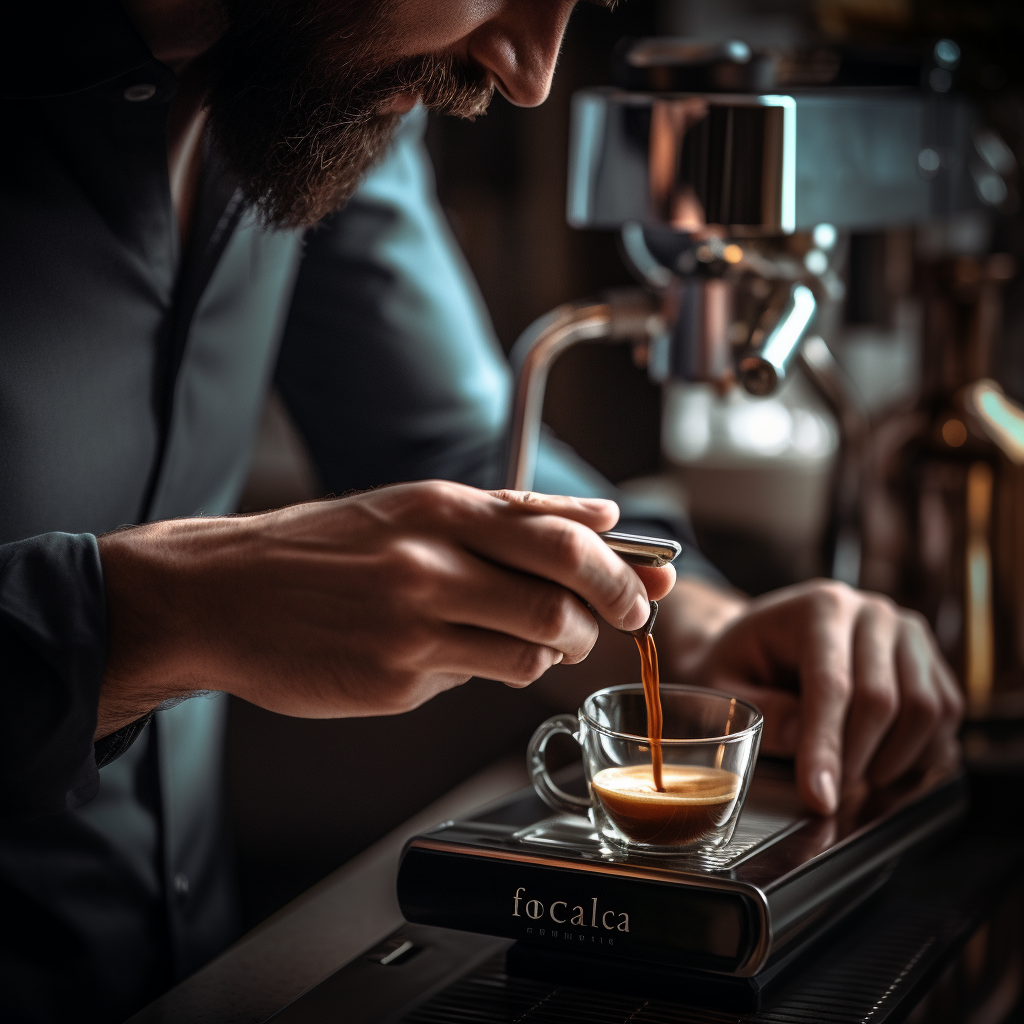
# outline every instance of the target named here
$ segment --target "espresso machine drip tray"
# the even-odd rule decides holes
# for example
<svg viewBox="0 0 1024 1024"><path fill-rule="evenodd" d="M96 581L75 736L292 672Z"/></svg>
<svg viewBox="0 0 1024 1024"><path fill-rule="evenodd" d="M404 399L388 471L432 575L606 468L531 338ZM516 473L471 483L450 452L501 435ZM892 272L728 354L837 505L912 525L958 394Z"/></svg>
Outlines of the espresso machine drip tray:
<svg viewBox="0 0 1024 1024"><path fill-rule="evenodd" d="M397 877L399 902L407 921L515 939L510 963L526 972L547 972L557 963L560 977L589 977L594 970L641 974L647 987L661 979L688 978L691 988L747 1007L822 932L836 925L885 884L899 860L950 830L967 812L967 786L961 774L926 779L878 793L848 794L835 817L821 818L802 809L789 766L765 760L758 765L733 841L717 851L671 855L632 852L602 837L584 817L553 817L531 790L462 822L449 822L409 841Z"/></svg>

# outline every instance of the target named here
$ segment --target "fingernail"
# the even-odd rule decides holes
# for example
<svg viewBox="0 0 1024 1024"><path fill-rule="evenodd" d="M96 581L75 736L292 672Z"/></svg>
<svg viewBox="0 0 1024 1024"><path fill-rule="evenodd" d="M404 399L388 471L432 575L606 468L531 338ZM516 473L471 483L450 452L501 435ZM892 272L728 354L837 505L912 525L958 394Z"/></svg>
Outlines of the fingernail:
<svg viewBox="0 0 1024 1024"><path fill-rule="evenodd" d="M607 511L610 505L615 504L609 499L578 498L577 501L584 507L590 510L597 511Z"/></svg>
<svg viewBox="0 0 1024 1024"><path fill-rule="evenodd" d="M817 797L826 808L828 813L834 813L837 803L837 789L834 774L828 770L822 770L812 779L812 789Z"/></svg>
<svg viewBox="0 0 1024 1024"><path fill-rule="evenodd" d="M651 612L650 602L644 597L638 596L633 607L623 621L623 628L627 630L640 629L647 621Z"/></svg>
<svg viewBox="0 0 1024 1024"><path fill-rule="evenodd" d="M552 661L551 665L556 665L562 662L564 657L564 653L560 651L557 651Z"/></svg>

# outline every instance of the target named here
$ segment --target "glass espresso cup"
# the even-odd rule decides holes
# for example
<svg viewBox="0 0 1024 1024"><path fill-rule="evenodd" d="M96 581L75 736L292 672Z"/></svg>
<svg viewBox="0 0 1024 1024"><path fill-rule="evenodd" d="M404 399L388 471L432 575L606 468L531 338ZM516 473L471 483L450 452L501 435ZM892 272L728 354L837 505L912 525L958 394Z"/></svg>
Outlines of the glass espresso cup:
<svg viewBox="0 0 1024 1024"><path fill-rule="evenodd" d="M660 686L663 715L662 758L663 793L655 789L643 687L639 684L610 687L590 695L576 716L565 714L549 718L535 732L528 748L528 765L536 792L553 810L588 816L603 837L638 851L674 853L719 847L731 840L747 791L758 751L763 718L755 706L720 691L669 684ZM571 736L581 747L590 799L567 794L552 781L547 770L544 751L551 737L559 733Z"/></svg>

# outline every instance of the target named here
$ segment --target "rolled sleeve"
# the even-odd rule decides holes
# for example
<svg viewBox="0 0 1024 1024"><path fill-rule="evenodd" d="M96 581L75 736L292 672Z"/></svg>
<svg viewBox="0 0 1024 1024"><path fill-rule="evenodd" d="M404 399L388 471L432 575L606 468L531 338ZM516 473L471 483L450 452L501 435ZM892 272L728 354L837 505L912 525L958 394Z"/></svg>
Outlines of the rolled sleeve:
<svg viewBox="0 0 1024 1024"><path fill-rule="evenodd" d="M106 658L107 626L103 576L96 539L92 534L51 533L0 546L0 808L0 817L11 819L59 813L81 805L95 796L99 783L93 740L97 722L98 697Z"/></svg>

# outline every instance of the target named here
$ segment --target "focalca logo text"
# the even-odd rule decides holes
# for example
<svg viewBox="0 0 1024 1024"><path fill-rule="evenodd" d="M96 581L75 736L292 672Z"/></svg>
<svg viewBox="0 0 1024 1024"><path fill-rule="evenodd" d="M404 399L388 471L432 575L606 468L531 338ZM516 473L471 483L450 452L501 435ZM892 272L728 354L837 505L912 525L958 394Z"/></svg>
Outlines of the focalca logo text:
<svg viewBox="0 0 1024 1024"><path fill-rule="evenodd" d="M529 918L534 921L549 919L556 924L566 924L581 927L588 927L610 931L629 932L629 913L599 907L597 898L590 898L587 906L579 905L571 906L568 901L557 900L547 905L537 899L527 897L525 887L518 887L513 898L512 916Z"/></svg>

